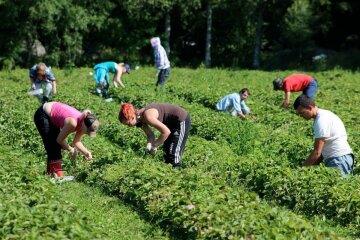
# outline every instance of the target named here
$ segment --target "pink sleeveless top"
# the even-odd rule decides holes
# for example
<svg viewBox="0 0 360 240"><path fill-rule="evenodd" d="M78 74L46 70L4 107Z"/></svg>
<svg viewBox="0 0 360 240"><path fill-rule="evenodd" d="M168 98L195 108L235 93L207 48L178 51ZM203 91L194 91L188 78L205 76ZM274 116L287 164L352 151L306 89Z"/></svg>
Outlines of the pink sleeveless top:
<svg viewBox="0 0 360 240"><path fill-rule="evenodd" d="M65 119L69 117L75 118L77 122L76 131L79 131L81 128L81 112L74 108L68 105L59 102L55 102L52 106L51 112L50 114L50 118L53 125L59 128L63 128Z"/></svg>

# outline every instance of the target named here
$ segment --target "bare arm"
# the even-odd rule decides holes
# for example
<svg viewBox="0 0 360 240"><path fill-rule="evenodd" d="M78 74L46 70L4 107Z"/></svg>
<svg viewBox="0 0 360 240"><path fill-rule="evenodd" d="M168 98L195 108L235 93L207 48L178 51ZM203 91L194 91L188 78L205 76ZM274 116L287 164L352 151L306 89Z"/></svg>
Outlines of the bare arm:
<svg viewBox="0 0 360 240"><path fill-rule="evenodd" d="M325 142L324 138L317 138L316 140L315 138L314 148L310 155L309 156L306 161L303 162L303 166L308 166L317 165L319 160L321 159L321 154L323 147L325 143Z"/></svg>
<svg viewBox="0 0 360 240"><path fill-rule="evenodd" d="M56 86L57 88L56 81L52 81L53 93L53 95L56 95L57 90Z"/></svg>
<svg viewBox="0 0 360 240"><path fill-rule="evenodd" d="M73 145L84 155L87 160L88 160L92 159L92 155L90 151L83 145L81 141L84 134L86 134L81 131L76 133L73 141Z"/></svg>
<svg viewBox="0 0 360 240"><path fill-rule="evenodd" d="M70 118L66 118L65 121L64 126L60 132L57 138L57 142L61 145L62 149L70 151L72 151L72 147L66 142L66 137L75 130L77 124L76 119L68 117Z"/></svg>
<svg viewBox="0 0 360 240"><path fill-rule="evenodd" d="M117 87L117 84L121 84L119 85L123 87L123 88L125 87L121 79L122 73L122 66L116 65L116 72L114 76L114 86Z"/></svg>
<svg viewBox="0 0 360 240"><path fill-rule="evenodd" d="M153 132L150 127L146 124L145 123L142 127L142 128L145 133L147 137L147 148L149 149L154 145L155 137L154 133Z"/></svg>
<svg viewBox="0 0 360 240"><path fill-rule="evenodd" d="M170 134L171 133L168 127L157 119L158 115L158 114L157 110L153 109L150 109L144 112L144 119L147 124L153 127L159 131L161 133L159 137L157 138L153 144L152 148L156 148L160 145L163 144Z"/></svg>
<svg viewBox="0 0 360 240"><path fill-rule="evenodd" d="M285 98L283 103L282 104L283 109L284 108L288 108L288 107L290 103L290 95L291 95L290 91L286 92L285 93Z"/></svg>

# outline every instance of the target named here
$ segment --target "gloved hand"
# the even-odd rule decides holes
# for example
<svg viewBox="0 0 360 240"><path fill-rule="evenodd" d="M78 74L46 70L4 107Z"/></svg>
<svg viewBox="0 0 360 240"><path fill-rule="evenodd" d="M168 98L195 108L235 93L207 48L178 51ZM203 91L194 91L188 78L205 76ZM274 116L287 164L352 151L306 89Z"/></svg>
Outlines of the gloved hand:
<svg viewBox="0 0 360 240"><path fill-rule="evenodd" d="M150 152L152 147L152 144L151 143L147 143L146 148L147 151Z"/></svg>

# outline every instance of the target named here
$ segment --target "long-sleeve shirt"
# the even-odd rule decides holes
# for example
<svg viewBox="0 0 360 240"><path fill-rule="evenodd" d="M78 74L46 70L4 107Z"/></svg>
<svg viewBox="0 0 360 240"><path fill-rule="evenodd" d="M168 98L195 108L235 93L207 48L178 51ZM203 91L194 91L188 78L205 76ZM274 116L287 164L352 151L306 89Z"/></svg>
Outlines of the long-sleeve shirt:
<svg viewBox="0 0 360 240"><path fill-rule="evenodd" d="M36 79L37 71L37 65L34 65L31 69L30 67L29 76L30 78L33 83L41 83L41 81L52 82L56 80L55 76L54 75L51 71L49 67L46 67L45 74L45 78L44 80Z"/></svg>
<svg viewBox="0 0 360 240"><path fill-rule="evenodd" d="M155 65L158 70L166 69L170 67L170 62L168 59L165 49L160 45L159 45L155 47L154 46L154 51Z"/></svg>
<svg viewBox="0 0 360 240"><path fill-rule="evenodd" d="M250 110L245 103L246 102L242 99L241 98L239 93L235 93L224 96L218 103L217 102L216 109L219 111L225 111L231 113L233 113L235 110L238 114L240 112L244 114L246 114L251 111Z"/></svg>

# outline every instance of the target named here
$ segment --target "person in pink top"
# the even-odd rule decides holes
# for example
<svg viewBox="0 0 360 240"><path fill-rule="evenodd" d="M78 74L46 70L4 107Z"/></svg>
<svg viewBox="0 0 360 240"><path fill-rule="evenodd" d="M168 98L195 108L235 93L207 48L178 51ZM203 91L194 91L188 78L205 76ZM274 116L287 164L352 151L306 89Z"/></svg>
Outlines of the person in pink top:
<svg viewBox="0 0 360 240"><path fill-rule="evenodd" d="M317 80L309 75L297 73L295 74L290 75L284 79L278 78L274 80L273 79L273 84L274 90L281 90L285 92L285 98L281 106L284 108L288 108L288 107L290 103L290 93L293 92L297 92L302 91L304 95L305 95L313 99L315 94L316 94L318 87Z"/></svg>
<svg viewBox="0 0 360 240"><path fill-rule="evenodd" d="M40 135L41 135L45 149L47 153L47 173L50 175L57 175L54 177L63 177L64 175L62 168L62 158L61 149L69 151L72 158L76 158L79 150L83 154L87 160L92 159L92 154L81 142L83 136L87 134L92 137L94 137L99 126L99 122L95 115L94 115L88 110L81 112L71 106L58 102L48 102L38 108L34 115L34 121ZM68 144L66 140L67 136L73 132L75 132L75 136L71 145Z"/></svg>

